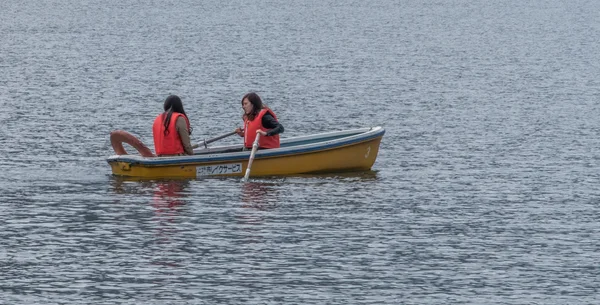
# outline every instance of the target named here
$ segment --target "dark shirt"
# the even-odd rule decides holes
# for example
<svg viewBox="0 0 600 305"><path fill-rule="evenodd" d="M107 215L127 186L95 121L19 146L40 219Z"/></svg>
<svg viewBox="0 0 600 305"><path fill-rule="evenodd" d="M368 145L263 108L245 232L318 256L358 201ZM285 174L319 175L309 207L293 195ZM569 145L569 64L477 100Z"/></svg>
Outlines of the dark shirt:
<svg viewBox="0 0 600 305"><path fill-rule="evenodd" d="M284 128L270 113L266 113L262 118L261 122L264 127L268 129L271 129L267 132L267 136L271 136L279 134L284 132Z"/></svg>

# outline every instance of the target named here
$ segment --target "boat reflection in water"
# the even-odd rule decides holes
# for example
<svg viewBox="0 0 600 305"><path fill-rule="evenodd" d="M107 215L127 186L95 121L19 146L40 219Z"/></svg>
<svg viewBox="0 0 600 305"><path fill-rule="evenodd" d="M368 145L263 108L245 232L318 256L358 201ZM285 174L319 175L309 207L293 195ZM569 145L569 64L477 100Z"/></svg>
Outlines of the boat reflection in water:
<svg viewBox="0 0 600 305"><path fill-rule="evenodd" d="M169 210L173 210L180 206L182 206L186 204L185 198L187 195L186 189L190 183L188 180L171 180L169 181L157 181L154 189L153 200L153 205L156 209L165 211Z"/></svg>
<svg viewBox="0 0 600 305"><path fill-rule="evenodd" d="M272 183L258 182L248 182L243 184L241 194L242 207L248 208L252 208L260 210L268 210L277 206L277 201L275 189L276 185Z"/></svg>
<svg viewBox="0 0 600 305"><path fill-rule="evenodd" d="M240 235L242 236L244 241L251 244L264 242L263 238L264 230L279 221L275 215L280 207L280 200L278 184L271 182L264 182L252 181L241 184L240 198L241 204L237 210L235 218L238 225Z"/></svg>
<svg viewBox="0 0 600 305"><path fill-rule="evenodd" d="M189 202L189 192L190 180L141 181L118 179L114 179L112 184L115 193L122 195L135 195L133 196L119 196L123 199L114 202L134 211L129 223L135 225L134 229L141 233L137 236L144 245L144 256L150 258L150 264L168 267L179 267L182 259L178 254L182 250L178 242L185 229L181 224L188 219L187 207ZM153 213L148 215L146 207L150 204ZM118 226L124 226L120 222Z"/></svg>

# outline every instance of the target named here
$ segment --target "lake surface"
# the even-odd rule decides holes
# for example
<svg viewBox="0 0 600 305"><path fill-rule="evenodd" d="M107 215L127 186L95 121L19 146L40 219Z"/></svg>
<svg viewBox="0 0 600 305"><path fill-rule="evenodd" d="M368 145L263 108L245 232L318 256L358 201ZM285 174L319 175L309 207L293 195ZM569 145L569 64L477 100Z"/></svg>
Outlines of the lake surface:
<svg viewBox="0 0 600 305"><path fill-rule="evenodd" d="M0 304L598 304L600 275L600 187L600 2L592 1L366 1L99 1L5 1L0 4L0 203ZM113 177L105 158L113 154L108 132L117 129L128 130L152 148L151 124L169 93L181 96L194 129L194 142L225 133L241 125L241 96L255 90L277 114L286 131L282 137L380 125L386 129L377 161L370 172L253 179L248 184L234 178L163 181L126 181ZM217 144L240 143L233 136Z"/></svg>

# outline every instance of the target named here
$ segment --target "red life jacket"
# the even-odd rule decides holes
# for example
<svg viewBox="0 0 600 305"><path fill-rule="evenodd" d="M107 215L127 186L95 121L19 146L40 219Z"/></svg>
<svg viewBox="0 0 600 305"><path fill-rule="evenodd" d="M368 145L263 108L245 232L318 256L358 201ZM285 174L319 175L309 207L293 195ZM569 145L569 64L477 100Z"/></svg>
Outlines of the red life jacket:
<svg viewBox="0 0 600 305"><path fill-rule="evenodd" d="M255 120L249 121L248 118L244 119L245 130L244 135L244 145L248 148L252 148L253 143L256 137L256 132L259 128L264 131L268 131L271 129L266 129L262 124L262 119L265 114L269 113L277 120L276 115L270 109L266 108L267 109L262 109L254 119ZM272 136L260 136L258 144L260 148L280 148L280 140L279 135L274 135Z"/></svg>
<svg viewBox="0 0 600 305"><path fill-rule="evenodd" d="M168 133L165 135L165 128L163 122L166 112L157 116L153 124L153 133L156 155L160 156L163 155L172 155L184 153L184 148L175 126L177 120L181 115L186 121L189 132L190 126L188 118L181 113L173 112L171 118L168 128Z"/></svg>

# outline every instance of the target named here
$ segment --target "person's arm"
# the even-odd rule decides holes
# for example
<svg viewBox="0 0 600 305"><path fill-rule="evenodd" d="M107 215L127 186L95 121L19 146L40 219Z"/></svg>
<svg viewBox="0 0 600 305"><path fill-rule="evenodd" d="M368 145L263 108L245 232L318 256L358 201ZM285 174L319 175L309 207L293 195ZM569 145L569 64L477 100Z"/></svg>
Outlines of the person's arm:
<svg viewBox="0 0 600 305"><path fill-rule="evenodd" d="M279 134L284 132L284 128L270 113L266 113L262 118L261 122L264 127L268 129L270 129L266 134L266 136L271 136Z"/></svg>
<svg viewBox="0 0 600 305"><path fill-rule="evenodd" d="M183 145L185 153L188 155L192 155L194 154L190 139L189 132L187 126L187 124L184 118L180 116L180 117L177 118L176 125L176 129L179 135Z"/></svg>

